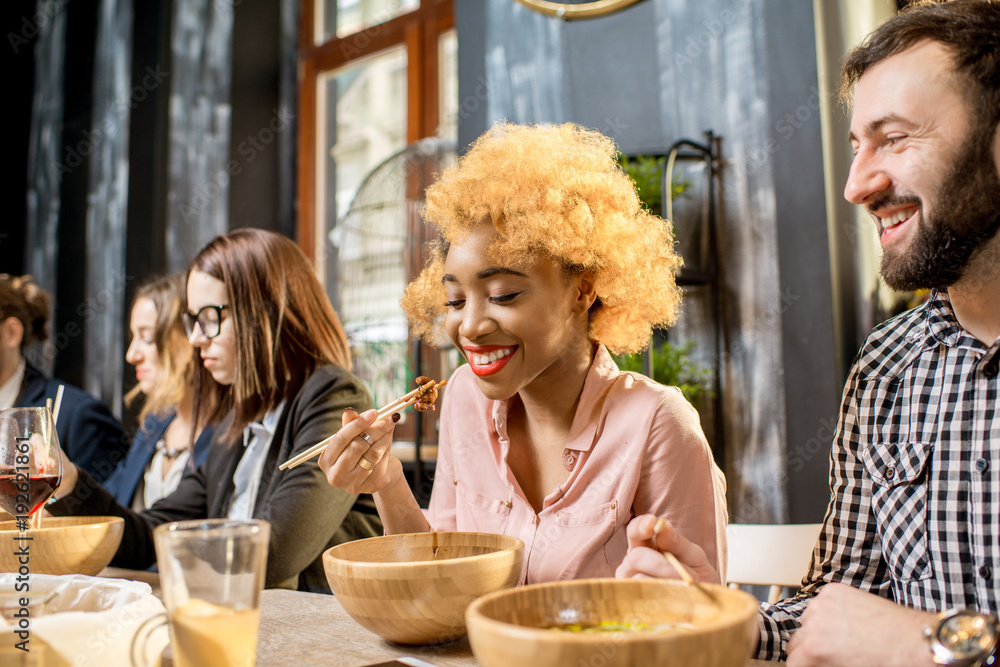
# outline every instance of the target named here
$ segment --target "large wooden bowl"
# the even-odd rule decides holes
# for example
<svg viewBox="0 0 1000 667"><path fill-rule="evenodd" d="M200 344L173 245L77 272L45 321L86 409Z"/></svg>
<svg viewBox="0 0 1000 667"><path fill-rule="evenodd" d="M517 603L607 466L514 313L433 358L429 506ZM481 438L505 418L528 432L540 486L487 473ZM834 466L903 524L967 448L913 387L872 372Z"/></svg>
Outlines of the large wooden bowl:
<svg viewBox="0 0 1000 667"><path fill-rule="evenodd" d="M15 521L0 521L0 543L12 546L0 550L0 572L17 572L23 564L34 574L79 574L95 576L111 561L121 542L124 527L122 518L109 516L74 516L70 517L45 517L41 529L27 531L28 540L19 540ZM27 563L21 563L16 550L24 545L28 548Z"/></svg>
<svg viewBox="0 0 1000 667"><path fill-rule="evenodd" d="M470 605L466 613L470 644L482 667L526 667L600 665L604 667L638 665L701 667L743 667L749 659L757 629L757 600L744 592L703 584L714 598L682 582L651 579L592 579L531 585L485 596ZM622 623L629 629L599 632L574 632L552 628L574 624L593 626L602 623ZM686 629L638 629L640 624L656 625L684 623L694 627Z"/></svg>
<svg viewBox="0 0 1000 667"><path fill-rule="evenodd" d="M466 634L464 614L469 603L482 595L513 586L519 580L524 554L524 543L516 538L497 534L461 532L440 532L392 535L352 541L326 550L323 559L327 579L341 605L360 625L388 640L405 644L437 644L460 638Z"/></svg>

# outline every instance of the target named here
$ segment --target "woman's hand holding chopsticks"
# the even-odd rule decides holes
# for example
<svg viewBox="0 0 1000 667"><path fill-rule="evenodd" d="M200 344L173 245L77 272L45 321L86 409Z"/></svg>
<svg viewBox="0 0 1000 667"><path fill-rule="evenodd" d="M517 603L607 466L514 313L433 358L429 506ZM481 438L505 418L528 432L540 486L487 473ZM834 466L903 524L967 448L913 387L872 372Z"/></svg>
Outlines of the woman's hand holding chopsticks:
<svg viewBox="0 0 1000 667"><path fill-rule="evenodd" d="M629 549L624 560L616 571L616 578L630 578L638 576L665 578L690 578L695 581L720 583L719 574L708 560L703 549L677 532L669 522L650 514L635 516L629 523L626 530ZM686 569L683 573L675 568L674 563ZM672 558L664 559L666 553L672 554Z"/></svg>
<svg viewBox="0 0 1000 667"><path fill-rule="evenodd" d="M401 464L390 452L395 421L390 415L380 417L374 409L360 414L349 408L344 411L342 428L330 440L320 455L318 463L331 485L351 493L375 493L386 487L402 470Z"/></svg>
<svg viewBox="0 0 1000 667"><path fill-rule="evenodd" d="M418 410L434 410L433 403L436 399L438 390L447 384L447 379L436 383L432 380L421 377L418 381L427 380L424 384L381 408L376 412L372 410L363 414L368 415L370 411L374 415L368 420L373 424L377 418L389 416L394 423L399 417L397 413L412 405L416 405ZM318 443L309 449L295 456L279 465L279 470L293 468L317 456L323 451L338 437L339 433ZM359 465L366 470L372 470L373 462L367 460L359 461ZM374 442L369 435L356 435L372 446ZM345 415L344 425L349 421Z"/></svg>
<svg viewBox="0 0 1000 667"><path fill-rule="evenodd" d="M331 485L351 493L368 493L372 494L386 533L421 532L430 529L427 521L409 486L399 459L392 455L391 448L394 426L399 417L399 412L412 405L419 411L432 409L438 391L447 381L435 382L427 378L419 377L418 388L377 410L369 410L359 415L353 409L345 409L343 416L343 425L337 433L279 466L281 470L298 465L319 455L318 464Z"/></svg>

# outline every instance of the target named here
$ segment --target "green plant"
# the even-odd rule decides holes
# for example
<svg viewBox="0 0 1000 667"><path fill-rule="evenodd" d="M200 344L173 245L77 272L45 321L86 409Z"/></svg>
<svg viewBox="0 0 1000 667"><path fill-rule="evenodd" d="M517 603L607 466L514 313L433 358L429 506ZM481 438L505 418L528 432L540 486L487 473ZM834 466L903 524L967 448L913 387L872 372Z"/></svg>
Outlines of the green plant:
<svg viewBox="0 0 1000 667"><path fill-rule="evenodd" d="M694 342L677 345L665 341L653 347L653 372L652 379L662 384L678 387L687 400L693 402L703 397L709 397L714 395L711 389L712 377L711 370L698 364L691 359L691 354L695 346ZM621 370L643 372L643 353L636 353L625 355L616 355L614 359Z"/></svg>
<svg viewBox="0 0 1000 667"><path fill-rule="evenodd" d="M660 215L662 210L662 176L666 163L666 158L647 155L638 155L630 158L620 154L619 162L625 172L634 181L639 199L652 214ZM671 191L672 198L676 199L684 194L689 187L689 183L677 181L672 184Z"/></svg>

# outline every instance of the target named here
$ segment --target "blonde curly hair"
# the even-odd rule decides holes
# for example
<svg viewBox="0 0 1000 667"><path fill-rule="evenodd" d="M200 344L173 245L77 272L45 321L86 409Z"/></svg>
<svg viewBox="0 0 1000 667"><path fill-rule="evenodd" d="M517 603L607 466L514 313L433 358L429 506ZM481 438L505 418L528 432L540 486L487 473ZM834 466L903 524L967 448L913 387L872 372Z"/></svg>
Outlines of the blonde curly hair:
<svg viewBox="0 0 1000 667"><path fill-rule="evenodd" d="M598 298L590 312L589 337L617 354L642 350L648 343L653 327L667 327L675 322L681 295L674 278L683 261L675 251L671 224L643 209L632 181L619 166L616 145L607 136L572 124L530 126L500 123L479 138L462 158L427 189L423 217L438 227L442 240L432 250L427 267L407 286L402 302L414 333L430 343L440 340L446 297L442 281L447 246L458 242L483 220L491 220L500 236L488 250L495 261L511 265L524 263L543 252L573 271L592 270Z"/></svg>

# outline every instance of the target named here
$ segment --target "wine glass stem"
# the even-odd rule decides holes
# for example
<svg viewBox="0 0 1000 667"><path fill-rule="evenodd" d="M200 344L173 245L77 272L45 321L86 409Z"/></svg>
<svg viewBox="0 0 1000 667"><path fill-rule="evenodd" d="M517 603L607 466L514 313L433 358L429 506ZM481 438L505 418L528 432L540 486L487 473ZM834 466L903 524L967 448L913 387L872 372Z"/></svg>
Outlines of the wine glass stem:
<svg viewBox="0 0 1000 667"><path fill-rule="evenodd" d="M29 523L30 529L35 530L39 530L42 526L42 517L44 510L41 506L38 510L29 517Z"/></svg>

